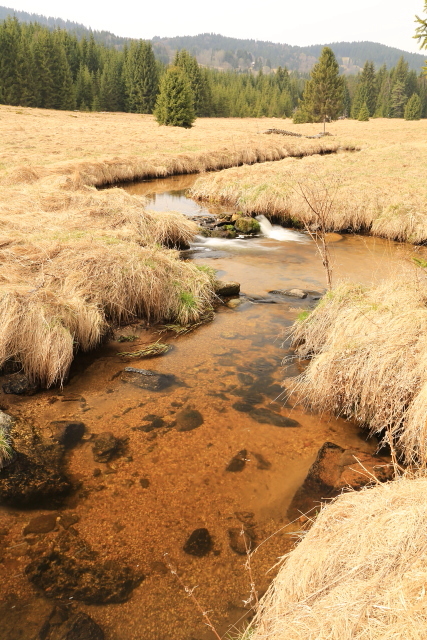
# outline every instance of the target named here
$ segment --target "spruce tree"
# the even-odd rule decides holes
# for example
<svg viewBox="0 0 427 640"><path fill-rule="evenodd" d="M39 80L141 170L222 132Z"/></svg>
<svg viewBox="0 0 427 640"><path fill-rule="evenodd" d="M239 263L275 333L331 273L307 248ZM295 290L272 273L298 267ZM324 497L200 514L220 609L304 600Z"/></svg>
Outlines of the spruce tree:
<svg viewBox="0 0 427 640"><path fill-rule="evenodd" d="M366 101L361 108L359 112L358 117L357 119L360 121L369 121L369 110L367 106Z"/></svg>
<svg viewBox="0 0 427 640"><path fill-rule="evenodd" d="M364 104L366 103L370 116L374 115L376 107L377 91L374 66L372 62L367 61L364 66L360 76L353 103L352 112L352 117L357 118L360 111Z"/></svg>
<svg viewBox="0 0 427 640"><path fill-rule="evenodd" d="M414 93L408 101L405 107L404 116L405 120L418 120L421 118L422 106L421 100L418 94Z"/></svg>
<svg viewBox="0 0 427 640"><path fill-rule="evenodd" d="M124 74L127 93L128 110L135 113L152 113L155 104L158 91L158 68L155 59L151 43L141 40L132 42L126 54Z"/></svg>
<svg viewBox="0 0 427 640"><path fill-rule="evenodd" d="M194 108L194 96L188 78L181 68L174 66L166 70L162 78L160 86L160 92L158 96L154 112L157 122L162 125L180 126L186 128L191 128L196 116Z"/></svg>
<svg viewBox="0 0 427 640"><path fill-rule="evenodd" d="M344 88L343 79L339 74L339 66L335 58L333 51L328 47L324 47L321 54L318 62L313 68L310 75L310 79L306 84L300 108L306 114L309 121L316 122L323 122L325 132L325 124L327 119L332 120L336 120L342 112L343 106L343 96Z"/></svg>
<svg viewBox="0 0 427 640"><path fill-rule="evenodd" d="M394 84L392 89L391 96L391 117L396 118L402 118L404 114L404 108L408 99L405 90L405 85L401 80L397 80Z"/></svg>

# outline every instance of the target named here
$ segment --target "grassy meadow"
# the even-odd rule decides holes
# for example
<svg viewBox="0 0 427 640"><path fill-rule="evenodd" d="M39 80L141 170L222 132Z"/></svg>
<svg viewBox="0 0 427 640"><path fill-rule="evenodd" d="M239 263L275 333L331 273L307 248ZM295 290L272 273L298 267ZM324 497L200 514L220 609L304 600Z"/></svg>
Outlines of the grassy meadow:
<svg viewBox="0 0 427 640"><path fill-rule="evenodd" d="M93 349L107 333L109 327L141 317L151 321L168 320L182 324L197 321L214 302L214 279L212 273L180 260L176 248L187 245L197 230L197 226L183 215L175 213L157 213L146 210L143 199L130 195L119 189L98 191L96 187L123 181L213 170L240 164L276 160L286 157L336 151L340 143L333 139L316 140L276 138L260 135L263 129L277 125L276 120L199 120L192 130L158 126L153 117L120 113L81 113L1 106L0 111L0 133L2 140L0 159L0 260L2 265L0 307L3 322L0 328L0 369L8 360L18 363L31 380L48 387L64 381L76 351Z"/></svg>

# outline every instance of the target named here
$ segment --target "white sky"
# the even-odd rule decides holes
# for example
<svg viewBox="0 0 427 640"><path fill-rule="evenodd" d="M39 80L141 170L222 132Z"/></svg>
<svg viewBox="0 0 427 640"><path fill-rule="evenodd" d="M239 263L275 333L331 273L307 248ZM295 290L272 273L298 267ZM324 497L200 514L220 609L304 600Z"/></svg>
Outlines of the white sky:
<svg viewBox="0 0 427 640"><path fill-rule="evenodd" d="M427 17L423 12L424 0L381 0L204 0L132 0L114 1L73 0L67 3L54 0L0 0L2 5L11 6L15 9L72 20L97 29L111 31L117 35L139 38L150 38L157 36L194 35L205 32L212 32L236 38L249 38L298 45L321 44L339 41L357 41L368 40L381 43L408 51L419 52L418 43L413 39L415 14Z"/></svg>

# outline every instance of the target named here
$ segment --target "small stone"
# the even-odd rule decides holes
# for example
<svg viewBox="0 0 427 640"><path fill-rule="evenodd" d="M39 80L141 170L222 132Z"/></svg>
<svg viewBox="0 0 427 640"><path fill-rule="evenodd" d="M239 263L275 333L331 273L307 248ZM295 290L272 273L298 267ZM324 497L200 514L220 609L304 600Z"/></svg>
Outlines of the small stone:
<svg viewBox="0 0 427 640"><path fill-rule="evenodd" d="M250 552L254 549L256 545L255 540L255 535L251 528L246 529L242 527L241 528L235 527L237 528L230 528L228 531L229 540L231 549L240 555L245 555Z"/></svg>
<svg viewBox="0 0 427 640"><path fill-rule="evenodd" d="M307 297L307 293L300 289L294 288L295 289L285 290L274 290L267 292L274 295L281 295L299 298L303 299Z"/></svg>
<svg viewBox="0 0 427 640"><path fill-rule="evenodd" d="M52 514L41 515L31 519L24 529L23 532L24 535L31 534L36 534L47 533L54 530L56 528L57 520L57 513L50 513Z"/></svg>
<svg viewBox="0 0 427 640"><path fill-rule="evenodd" d="M240 291L240 283L234 282L232 281L228 282L224 282L217 280L215 283L215 293L219 296L226 297L230 297L234 296L239 295Z"/></svg>
<svg viewBox="0 0 427 640"><path fill-rule="evenodd" d="M240 451L234 456L226 467L226 471L231 472L239 472L243 470L246 464L247 458L247 450L245 449Z"/></svg>
<svg viewBox="0 0 427 640"><path fill-rule="evenodd" d="M146 478L141 478L139 481L141 487L145 489L147 489L150 485L150 481Z"/></svg>
<svg viewBox="0 0 427 640"><path fill-rule="evenodd" d="M202 425L204 421L202 414L198 410L187 408L177 413L176 416L177 430L182 432L185 431L190 431L195 429Z"/></svg>
<svg viewBox="0 0 427 640"><path fill-rule="evenodd" d="M119 448L120 442L114 435L109 432L105 432L97 435L94 441L92 449L93 455L95 461L105 463L111 460L116 454Z"/></svg>
<svg viewBox="0 0 427 640"><path fill-rule="evenodd" d="M98 477L100 476L102 472L100 468L95 468L93 471L93 475L94 477Z"/></svg>
<svg viewBox="0 0 427 640"><path fill-rule="evenodd" d="M239 298L236 298L229 300L226 304L227 307L232 309L236 308L242 304L243 302L244 301Z"/></svg>
<svg viewBox="0 0 427 640"><path fill-rule="evenodd" d="M203 557L211 551L213 544L211 536L206 528L200 528L193 531L186 542L183 548L184 552L191 555L198 557Z"/></svg>
<svg viewBox="0 0 427 640"><path fill-rule="evenodd" d="M126 367L121 377L121 382L130 383L139 388L154 391L160 391L176 383L176 379L175 376L158 373L154 371L134 368L132 367Z"/></svg>
<svg viewBox="0 0 427 640"><path fill-rule="evenodd" d="M159 561L155 561L151 563L151 571L154 573L161 575L167 575L169 571L167 567L163 562Z"/></svg>

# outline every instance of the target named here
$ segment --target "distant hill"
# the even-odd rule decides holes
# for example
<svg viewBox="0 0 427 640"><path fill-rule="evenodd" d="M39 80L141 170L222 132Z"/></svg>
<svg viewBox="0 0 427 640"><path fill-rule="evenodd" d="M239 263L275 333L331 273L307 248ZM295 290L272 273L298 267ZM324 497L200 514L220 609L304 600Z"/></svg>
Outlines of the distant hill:
<svg viewBox="0 0 427 640"><path fill-rule="evenodd" d="M156 37L152 39L153 47L157 58L166 64L172 61L176 50L185 48L197 57L198 62L205 66L220 69L234 69L244 71L251 68L257 70L264 68L266 70L280 66L286 66L291 70L308 73L316 62L323 45L314 45L302 47L264 41L237 39L211 33L198 34L200 35L166 38ZM334 51L343 73L358 73L366 60L372 60L377 68L384 64L389 68L394 66L402 55L409 64L410 69L420 72L425 62L425 55L406 52L399 49L376 43L366 42L340 42L328 44ZM79 37L88 37L92 34L97 42L120 49L132 39L117 36L110 32L93 30L82 24L58 18L29 13L0 6L0 21L9 16L15 16L21 22L37 22L53 29L57 27L63 28Z"/></svg>
<svg viewBox="0 0 427 640"><path fill-rule="evenodd" d="M311 70L324 46L331 46L344 73L357 73L363 66L366 60L372 60L377 68L384 64L389 68L394 66L402 55L409 64L410 69L420 72L425 62L425 55L406 52L399 49L372 42L343 42L301 47L264 41L235 39L211 33L199 34L201 35L167 38L154 37L152 41L157 56L165 62L171 59L176 50L184 48L196 56L200 64L222 68L246 69L252 66L256 68L286 66L291 70L306 72Z"/></svg>

